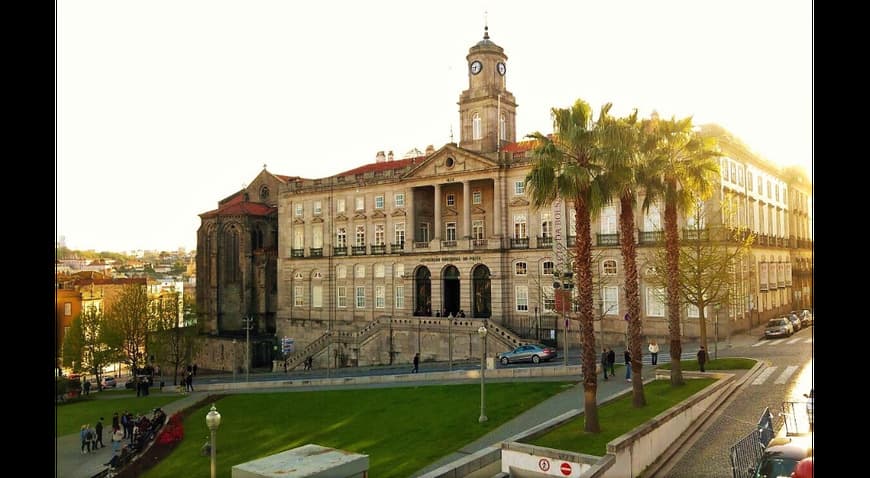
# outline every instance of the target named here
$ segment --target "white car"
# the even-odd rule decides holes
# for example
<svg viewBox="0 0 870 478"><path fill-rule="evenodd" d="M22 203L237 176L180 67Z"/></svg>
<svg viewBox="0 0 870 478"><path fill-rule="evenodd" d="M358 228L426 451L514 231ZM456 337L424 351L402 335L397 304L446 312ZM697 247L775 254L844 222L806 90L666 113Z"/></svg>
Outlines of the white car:
<svg viewBox="0 0 870 478"><path fill-rule="evenodd" d="M116 381L114 377L108 376L110 377L104 377L103 380L103 385L102 383L103 388L115 388L117 385Z"/></svg>

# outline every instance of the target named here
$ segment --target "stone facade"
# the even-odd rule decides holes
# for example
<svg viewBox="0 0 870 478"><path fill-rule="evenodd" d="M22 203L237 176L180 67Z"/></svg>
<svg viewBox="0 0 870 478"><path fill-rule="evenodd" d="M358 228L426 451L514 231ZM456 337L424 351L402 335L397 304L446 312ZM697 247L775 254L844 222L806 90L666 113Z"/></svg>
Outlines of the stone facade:
<svg viewBox="0 0 870 478"><path fill-rule="evenodd" d="M243 315L255 314L260 332L294 338L298 353L311 354L317 366L356 366L380 363L409 362L417 351L424 361L473 358L481 352L476 330L482 324L504 331L497 340L488 340L488 355L511 348L516 340L565 342L564 324L555 311L554 272L570 269L563 251L574 243L574 220L571 202L561 202L549 208L533 208L523 183L531 167L529 155L533 142L516 142L514 95L506 89L506 54L486 36L469 50L469 88L460 94L461 139L420 155L397 160L379 154L375 162L329 177L310 180L275 176L264 170L251 186L221 202L219 209L205 214L199 233L197 299L211 333L226 336L241 329ZM719 205L724 198L741 197L739 223L764 235L763 248L756 248L746 263L733 303L721 311L726 331L741 329L795 306L790 263L810 268L811 226L808 181L800 176L790 177L743 149L727 150L718 191L705 205L713 223L722 223ZM619 203L603 211L592 223L596 281L596 332L607 345L622 343L625 332L622 264L616 232ZM641 305L645 335L662 339L668 332L663 303L643 278L647 253L661 245L662 207L636 213ZM748 170L781 186L781 200L740 191L740 179ZM783 222L755 224L747 212L760 204ZM774 263L783 272L773 288L757 279L760 269ZM230 281L227 270L220 268L228 254L238 255L240 276ZM697 337L698 322L684 311L683 335ZM270 237L259 250L247 241L259 227ZM230 206L239 202L269 207L244 214ZM249 197L265 184L275 192L266 200ZM577 322L570 321L568 343L579 344ZM786 199L796 190L802 191L801 207L791 206ZM238 244L226 238L230 224L242 231ZM802 281L801 307L812 299ZM739 172L731 182L732 163Z"/></svg>

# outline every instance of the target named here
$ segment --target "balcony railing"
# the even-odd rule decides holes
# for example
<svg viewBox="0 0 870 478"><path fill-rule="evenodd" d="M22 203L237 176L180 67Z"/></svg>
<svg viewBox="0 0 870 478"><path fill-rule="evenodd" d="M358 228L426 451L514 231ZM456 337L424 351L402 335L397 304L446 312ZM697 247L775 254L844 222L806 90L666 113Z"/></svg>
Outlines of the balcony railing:
<svg viewBox="0 0 870 478"><path fill-rule="evenodd" d="M639 244L651 244L660 243L664 242L664 235L663 231L639 231Z"/></svg>
<svg viewBox="0 0 870 478"><path fill-rule="evenodd" d="M619 246L619 233L613 234L605 234L597 233L597 246Z"/></svg>
<svg viewBox="0 0 870 478"><path fill-rule="evenodd" d="M529 238L510 238L510 247L513 249L525 249L529 248Z"/></svg>
<svg viewBox="0 0 870 478"><path fill-rule="evenodd" d="M472 247L487 247L488 241L487 243L487 239L472 239L471 241Z"/></svg>
<svg viewBox="0 0 870 478"><path fill-rule="evenodd" d="M295 249L291 249L291 257L296 258L300 258L304 257L304 249L301 248L297 249L293 248Z"/></svg>
<svg viewBox="0 0 870 478"><path fill-rule="evenodd" d="M376 245L371 245L371 254L374 255L382 255L386 254L386 245L384 244L374 244Z"/></svg>
<svg viewBox="0 0 870 478"><path fill-rule="evenodd" d="M364 246L352 246L352 255L356 256L357 255L366 255L366 246L362 245Z"/></svg>
<svg viewBox="0 0 870 478"><path fill-rule="evenodd" d="M391 244L390 247L390 254L396 254L404 252L404 242L397 244Z"/></svg>
<svg viewBox="0 0 870 478"><path fill-rule="evenodd" d="M310 251L310 256L313 257L322 257L323 255L323 249L322 247L320 248L311 248Z"/></svg>
<svg viewBox="0 0 870 478"><path fill-rule="evenodd" d="M537 247L540 248L551 248L553 244L553 237L551 236L538 236L537 239Z"/></svg>
<svg viewBox="0 0 870 478"><path fill-rule="evenodd" d="M689 241L705 241L709 240L709 231L706 229L687 228L683 230L683 239Z"/></svg>
<svg viewBox="0 0 870 478"><path fill-rule="evenodd" d="M347 254L348 248L345 246L337 246L333 247L333 255L339 256L346 256Z"/></svg>
<svg viewBox="0 0 870 478"><path fill-rule="evenodd" d="M457 246L457 241L453 240L444 240L446 241L441 241L441 247L444 248L456 248Z"/></svg>
<svg viewBox="0 0 870 478"><path fill-rule="evenodd" d="M414 248L417 249L428 249L429 247L429 242L415 242L414 244Z"/></svg>

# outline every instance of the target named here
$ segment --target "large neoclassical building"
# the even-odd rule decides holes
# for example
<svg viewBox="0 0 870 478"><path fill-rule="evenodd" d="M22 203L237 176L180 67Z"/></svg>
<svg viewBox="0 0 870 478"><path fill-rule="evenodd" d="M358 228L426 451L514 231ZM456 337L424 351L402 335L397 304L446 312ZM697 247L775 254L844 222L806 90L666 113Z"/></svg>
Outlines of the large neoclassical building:
<svg viewBox="0 0 870 478"><path fill-rule="evenodd" d="M507 88L507 55L486 33L468 52L468 88L459 95L460 141L397 158L379 151L374 161L330 177L311 179L273 174L265 169L244 189L220 201L217 209L201 214L197 255L197 303L211 337L200 361L216 368L238 366L239 338L244 335L245 317L252 319L254 365L264 365L281 356L279 344L282 338L294 339L295 349L289 356L291 368L311 355L316 366L351 366L409 361L419 351L423 360L461 360L480 356L482 343L476 331L484 322L490 330L486 344L488 356L526 341L565 342L565 322L557 319L553 273L569 268L563 248L573 245L573 207L569 202L538 210L531 205L523 183L530 166L531 142L516 140L516 98ZM734 203L734 220L757 233L759 239L742 266L734 269L738 279L731 305L718 313L726 330L744 329L780 312L812 305L812 230L811 183L798 172L784 171L757 157L736 139L725 144L721 182L706 208L714 212L724 200ZM623 342L625 330L621 266L617 232L618 204L605 208L593 224L599 338L610 346ZM649 337L667 335L663 290L647 284L641 271L641 296L644 330ZM661 209L653 207L637 216L639 254L661 245ZM687 307L682 321L684 336L698 336L697 311ZM579 344L577 322L569 321L568 344Z"/></svg>

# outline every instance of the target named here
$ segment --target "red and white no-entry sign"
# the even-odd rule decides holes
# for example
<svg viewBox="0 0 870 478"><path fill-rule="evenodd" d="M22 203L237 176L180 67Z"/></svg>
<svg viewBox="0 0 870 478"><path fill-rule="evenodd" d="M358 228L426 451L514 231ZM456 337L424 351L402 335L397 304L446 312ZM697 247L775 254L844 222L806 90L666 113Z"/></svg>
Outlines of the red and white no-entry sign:
<svg viewBox="0 0 870 478"><path fill-rule="evenodd" d="M570 464L566 462L563 462L560 466L560 470L563 475L567 476L571 474L572 470L572 468Z"/></svg>
<svg viewBox="0 0 870 478"><path fill-rule="evenodd" d="M540 470L545 471L549 471L550 467L550 461L545 458L541 458L538 463Z"/></svg>

